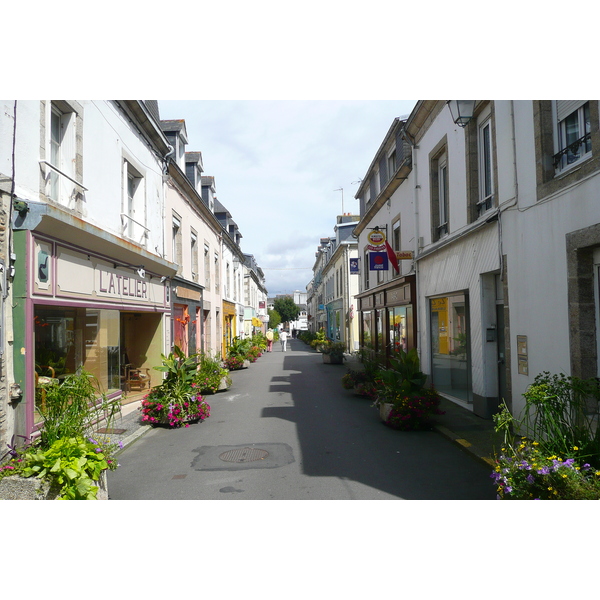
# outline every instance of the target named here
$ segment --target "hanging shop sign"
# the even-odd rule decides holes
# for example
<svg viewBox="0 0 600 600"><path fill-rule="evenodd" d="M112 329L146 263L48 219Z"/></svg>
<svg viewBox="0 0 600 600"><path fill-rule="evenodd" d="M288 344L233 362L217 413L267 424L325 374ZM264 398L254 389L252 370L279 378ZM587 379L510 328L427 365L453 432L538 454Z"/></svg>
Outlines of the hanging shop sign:
<svg viewBox="0 0 600 600"><path fill-rule="evenodd" d="M369 244L368 249L370 250L377 251L381 250L384 245L386 241L386 237L384 232L378 229L370 232L367 237Z"/></svg>
<svg viewBox="0 0 600 600"><path fill-rule="evenodd" d="M357 274L360 272L359 267L359 259L357 258L350 258L349 261L349 269L351 274Z"/></svg>
<svg viewBox="0 0 600 600"><path fill-rule="evenodd" d="M395 254L397 260L412 260L414 256L414 255L413 251L396 251Z"/></svg>
<svg viewBox="0 0 600 600"><path fill-rule="evenodd" d="M388 256L386 252L369 252L369 267L371 271L388 271Z"/></svg>

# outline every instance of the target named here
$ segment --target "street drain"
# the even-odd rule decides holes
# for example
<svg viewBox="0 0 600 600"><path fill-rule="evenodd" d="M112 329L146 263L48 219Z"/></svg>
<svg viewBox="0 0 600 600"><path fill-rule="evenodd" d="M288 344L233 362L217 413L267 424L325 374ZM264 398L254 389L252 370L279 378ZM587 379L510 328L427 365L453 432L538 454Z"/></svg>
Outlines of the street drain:
<svg viewBox="0 0 600 600"><path fill-rule="evenodd" d="M259 449L245 447L241 449L235 449L227 451L219 455L219 459L226 462L241 463L254 462L266 458L269 454L267 451Z"/></svg>

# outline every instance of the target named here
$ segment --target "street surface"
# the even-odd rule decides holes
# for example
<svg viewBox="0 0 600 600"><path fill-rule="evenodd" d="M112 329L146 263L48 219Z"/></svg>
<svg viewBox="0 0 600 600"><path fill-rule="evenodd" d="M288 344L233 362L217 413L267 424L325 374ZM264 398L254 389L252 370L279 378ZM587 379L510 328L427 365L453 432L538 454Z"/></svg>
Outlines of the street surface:
<svg viewBox="0 0 600 600"><path fill-rule="evenodd" d="M340 381L347 367L322 363L322 357L300 341L291 339L284 354L279 343L274 344L272 353L266 353L247 369L232 372L233 385L228 391L205 397L211 408L211 415L206 421L176 430L157 428L151 430L119 455L120 468L108 474L110 500L175 500L179 499L242 500L303 500L494 499L496 494L490 478L490 470L434 431L402 432L386 428L369 401L343 389Z"/></svg>

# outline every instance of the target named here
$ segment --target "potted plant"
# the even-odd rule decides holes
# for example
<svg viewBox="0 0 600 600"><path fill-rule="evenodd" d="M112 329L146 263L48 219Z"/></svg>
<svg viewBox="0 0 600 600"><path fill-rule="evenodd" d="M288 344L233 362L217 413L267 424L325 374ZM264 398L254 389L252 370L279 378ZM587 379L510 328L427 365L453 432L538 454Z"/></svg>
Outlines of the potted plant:
<svg viewBox="0 0 600 600"><path fill-rule="evenodd" d="M219 391L227 389L231 386L231 379L226 368L221 367L221 361L216 358L209 355L202 355L200 361L200 365L196 372L191 385L201 394L213 394Z"/></svg>
<svg viewBox="0 0 600 600"><path fill-rule="evenodd" d="M173 352L168 356L162 355L163 365L154 368L166 374L162 384L152 389L150 393L143 399L141 409L143 416L142 420L152 425L167 425L172 428L184 426L206 419L210 414L210 406L206 403L194 384L198 369L197 356L188 357L181 349L175 346Z"/></svg>
<svg viewBox="0 0 600 600"><path fill-rule="evenodd" d="M330 342L322 349L323 359L324 364L343 364L345 348L345 344L341 342Z"/></svg>
<svg viewBox="0 0 600 600"><path fill-rule="evenodd" d="M324 328L321 328L314 336L310 343L311 347L320 352L322 351L323 347L327 341L325 334Z"/></svg>
<svg viewBox="0 0 600 600"><path fill-rule="evenodd" d="M418 392L406 395L404 394L398 394L393 400L390 406L386 406L384 422L391 428L406 431L411 431L423 429L429 426L430 418L434 415L440 415L445 413L439 409L440 401L439 395L433 390L422 389Z"/></svg>
<svg viewBox="0 0 600 600"><path fill-rule="evenodd" d="M233 368L229 367L231 371L239 368L248 367L250 363L249 355L252 343L250 338L243 338L237 337L232 340L227 352L227 359L233 358L237 360L231 361ZM242 366L237 368L235 365L240 362L241 360Z"/></svg>
<svg viewBox="0 0 600 600"><path fill-rule="evenodd" d="M76 374L69 375L60 383L56 381L46 385L44 404L37 407L44 423L39 438L21 448L9 446L9 451L0 462L0 498L81 499L107 499L106 480L106 471L116 469L118 465L114 457L119 448L106 438L92 434L99 423L105 423L109 428L115 416L121 409L118 401L108 399L100 390L99 382L87 372L81 371Z"/></svg>

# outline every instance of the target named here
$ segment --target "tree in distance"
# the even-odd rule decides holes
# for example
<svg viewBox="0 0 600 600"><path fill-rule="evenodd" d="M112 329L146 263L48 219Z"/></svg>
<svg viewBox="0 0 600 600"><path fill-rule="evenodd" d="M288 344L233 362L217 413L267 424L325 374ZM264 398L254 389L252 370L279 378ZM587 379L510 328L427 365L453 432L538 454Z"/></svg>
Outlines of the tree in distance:
<svg viewBox="0 0 600 600"><path fill-rule="evenodd" d="M295 304L292 298L285 296L287 297L279 298L275 299L274 304L274 310L278 312L281 318L281 321L285 323L286 322L295 321L299 315L300 311L299 307Z"/></svg>
<svg viewBox="0 0 600 600"><path fill-rule="evenodd" d="M271 329L275 329L281 322L281 317L279 313L275 310L268 309L268 313L269 319L268 327Z"/></svg>

